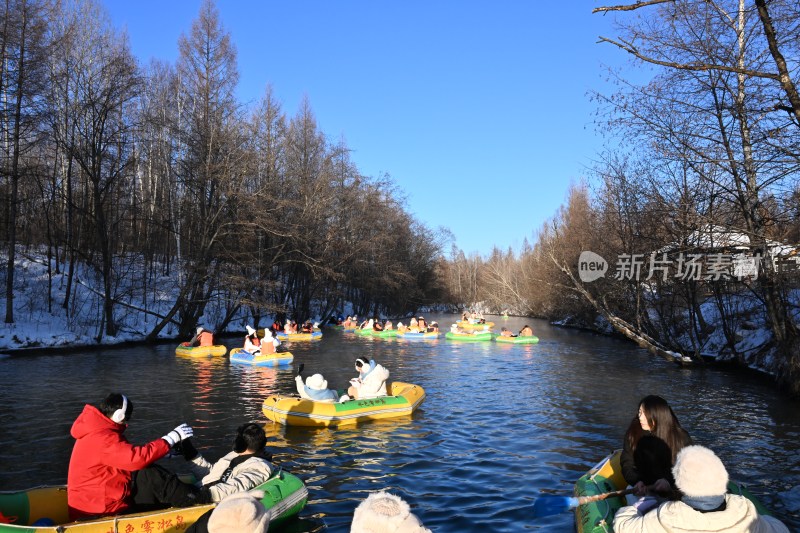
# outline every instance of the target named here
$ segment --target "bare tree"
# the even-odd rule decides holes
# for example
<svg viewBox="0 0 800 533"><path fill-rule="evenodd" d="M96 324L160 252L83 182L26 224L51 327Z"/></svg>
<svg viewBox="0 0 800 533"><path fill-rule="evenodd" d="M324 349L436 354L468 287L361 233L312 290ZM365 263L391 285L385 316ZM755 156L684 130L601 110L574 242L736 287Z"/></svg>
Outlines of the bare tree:
<svg viewBox="0 0 800 533"><path fill-rule="evenodd" d="M6 244L8 248L6 283L6 302L5 323L13 323L14 279L17 240L19 193L20 180L26 172L26 157L41 140L43 108L42 101L46 91L46 58L48 53L47 34L47 3L39 0L5 0L0 38L0 129L2 148L2 173L7 186L5 208Z"/></svg>
<svg viewBox="0 0 800 533"><path fill-rule="evenodd" d="M218 262L216 252L231 230L230 194L238 189L243 171L240 165L243 155L241 133L243 129L234 92L238 81L235 49L230 36L223 28L215 5L210 0L204 2L188 36L181 36L179 43L180 55L177 68L180 81L178 122L175 130L180 138L179 157L175 171L179 185L179 196L176 201L180 226L177 236L182 254L179 258L183 273L179 296L173 307L148 336L155 337L178 313L180 334L188 335L200 319L211 296L216 288Z"/></svg>

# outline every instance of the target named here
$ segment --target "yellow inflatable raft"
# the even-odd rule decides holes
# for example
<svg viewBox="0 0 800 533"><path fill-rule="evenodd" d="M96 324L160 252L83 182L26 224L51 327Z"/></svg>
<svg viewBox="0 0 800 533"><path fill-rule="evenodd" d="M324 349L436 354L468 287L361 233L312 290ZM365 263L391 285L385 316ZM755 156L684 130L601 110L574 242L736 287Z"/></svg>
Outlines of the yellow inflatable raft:
<svg viewBox="0 0 800 533"><path fill-rule="evenodd" d="M494 322L476 323L472 323L468 321L462 321L457 322L458 327L465 330L477 330L492 329L495 324Z"/></svg>
<svg viewBox="0 0 800 533"><path fill-rule="evenodd" d="M227 348L223 345L203 346L190 347L185 344L187 343L182 343L176 348L175 353L180 356L197 357L225 356L228 352Z"/></svg>
<svg viewBox="0 0 800 533"><path fill-rule="evenodd" d="M148 512L112 516L76 522L69 522L67 502L67 491L65 486L46 486L15 492L0 492L0 514L11 523L0 523L0 533L126 533L131 532L182 533L202 515L217 504L211 504L180 508L176 507ZM256 489L265 491L261 502L271 511L270 529L296 515L305 507L308 497L308 492L303 482L297 477L287 472L280 471Z"/></svg>
<svg viewBox="0 0 800 533"><path fill-rule="evenodd" d="M425 390L417 385L400 382L387 383L388 396L370 399L352 400L341 403L331 403L317 402L296 397L275 395L267 398L263 403L262 411L268 419L284 425L320 427L340 426L356 424L363 421L410 416L425 398Z"/></svg>
<svg viewBox="0 0 800 533"><path fill-rule="evenodd" d="M294 333L288 334L280 332L275 335L280 341L285 341L318 340L322 338L323 334L321 330L315 330L310 333Z"/></svg>

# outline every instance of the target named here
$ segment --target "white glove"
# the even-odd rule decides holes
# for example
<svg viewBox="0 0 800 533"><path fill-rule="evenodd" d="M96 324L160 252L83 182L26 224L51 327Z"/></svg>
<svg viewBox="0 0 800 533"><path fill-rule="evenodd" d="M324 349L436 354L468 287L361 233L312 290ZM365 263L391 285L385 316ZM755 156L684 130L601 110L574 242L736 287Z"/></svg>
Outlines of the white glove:
<svg viewBox="0 0 800 533"><path fill-rule="evenodd" d="M177 443L185 439L189 438L193 436L193 429L189 425L184 423L177 427L166 435L162 437L170 446L174 446Z"/></svg>

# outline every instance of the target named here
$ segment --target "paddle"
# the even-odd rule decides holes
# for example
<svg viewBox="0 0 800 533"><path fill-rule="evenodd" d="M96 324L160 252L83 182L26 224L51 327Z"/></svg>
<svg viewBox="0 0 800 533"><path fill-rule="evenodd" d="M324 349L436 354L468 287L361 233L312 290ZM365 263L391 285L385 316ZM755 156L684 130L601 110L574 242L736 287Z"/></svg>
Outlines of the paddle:
<svg viewBox="0 0 800 533"><path fill-rule="evenodd" d="M302 373L304 369L304 363L301 363L298 368L297 375L297 376L301 376Z"/></svg>
<svg viewBox="0 0 800 533"><path fill-rule="evenodd" d="M534 501L533 512L533 517L536 518L558 514L573 509L584 504L613 497L618 497L633 493L634 489L630 488L612 492L580 497L552 496L541 496Z"/></svg>

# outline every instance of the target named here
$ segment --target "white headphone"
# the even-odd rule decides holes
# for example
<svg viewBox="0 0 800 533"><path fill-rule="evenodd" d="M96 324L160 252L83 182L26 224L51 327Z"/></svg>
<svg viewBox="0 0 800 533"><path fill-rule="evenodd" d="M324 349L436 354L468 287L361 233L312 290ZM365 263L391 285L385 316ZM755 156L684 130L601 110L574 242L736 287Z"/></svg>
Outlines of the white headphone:
<svg viewBox="0 0 800 533"><path fill-rule="evenodd" d="M121 395L123 402L121 408L115 411L111 416L111 420L119 424L124 421L127 409L128 403L127 399L125 395Z"/></svg>

